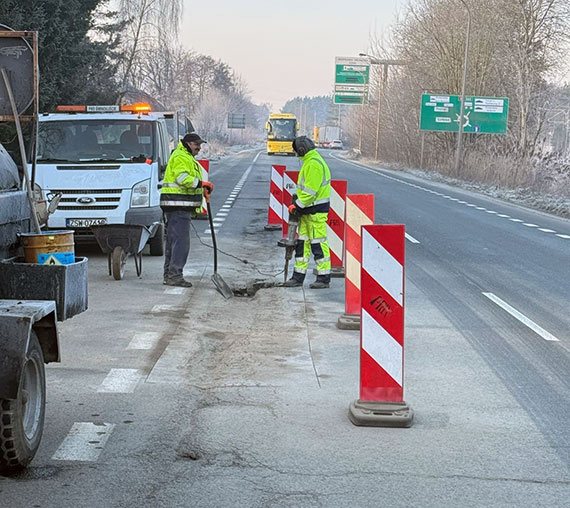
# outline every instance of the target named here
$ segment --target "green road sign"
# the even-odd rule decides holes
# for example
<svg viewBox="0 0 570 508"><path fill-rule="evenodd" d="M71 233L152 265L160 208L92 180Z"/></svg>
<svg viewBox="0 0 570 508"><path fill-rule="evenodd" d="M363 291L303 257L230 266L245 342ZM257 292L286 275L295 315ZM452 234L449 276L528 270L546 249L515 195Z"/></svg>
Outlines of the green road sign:
<svg viewBox="0 0 570 508"><path fill-rule="evenodd" d="M509 98L488 97L466 96L464 112L464 133L473 133L505 134L507 131ZM461 104L460 96L454 95L429 94L422 94L420 121L420 130L431 131L458 132Z"/></svg>
<svg viewBox="0 0 570 508"><path fill-rule="evenodd" d="M335 62L335 87L334 104L363 104L366 100L368 92L368 86L370 74L370 62L368 58L356 57L336 57Z"/></svg>

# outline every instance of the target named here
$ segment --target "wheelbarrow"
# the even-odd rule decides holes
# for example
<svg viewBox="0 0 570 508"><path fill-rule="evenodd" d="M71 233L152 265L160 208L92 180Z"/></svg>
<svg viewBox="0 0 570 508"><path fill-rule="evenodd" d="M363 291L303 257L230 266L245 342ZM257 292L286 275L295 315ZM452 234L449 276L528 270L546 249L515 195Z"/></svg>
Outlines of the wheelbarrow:
<svg viewBox="0 0 570 508"><path fill-rule="evenodd" d="M149 226L132 224L117 224L95 225L90 227L103 253L108 255L108 265L109 275L113 276L115 280L120 280L124 277L126 261L131 254L134 259L137 276L140 277L142 272L142 251L150 237L152 237L160 224L158 221Z"/></svg>

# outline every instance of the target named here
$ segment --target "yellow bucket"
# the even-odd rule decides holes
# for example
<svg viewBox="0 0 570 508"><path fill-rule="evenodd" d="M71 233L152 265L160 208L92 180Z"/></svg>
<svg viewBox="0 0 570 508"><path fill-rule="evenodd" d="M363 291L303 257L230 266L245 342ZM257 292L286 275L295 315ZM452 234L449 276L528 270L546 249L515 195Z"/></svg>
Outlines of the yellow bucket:
<svg viewBox="0 0 570 508"><path fill-rule="evenodd" d="M32 263L48 265L63 265L75 263L74 242L74 231L48 231L40 234L30 233L19 234L24 248L24 261L27 263Z"/></svg>

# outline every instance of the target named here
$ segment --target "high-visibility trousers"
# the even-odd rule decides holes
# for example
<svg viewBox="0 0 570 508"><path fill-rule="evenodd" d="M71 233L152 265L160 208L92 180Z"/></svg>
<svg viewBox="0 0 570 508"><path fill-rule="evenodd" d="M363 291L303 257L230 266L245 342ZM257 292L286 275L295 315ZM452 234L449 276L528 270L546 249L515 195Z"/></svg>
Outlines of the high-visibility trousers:
<svg viewBox="0 0 570 508"><path fill-rule="evenodd" d="M329 213L317 213L315 214L302 215L300 221L298 229L298 237L295 252L295 256L294 277L300 280L304 278L308 268L311 252L313 255L317 268L317 275L330 275L331 267L330 250L326 236L326 224Z"/></svg>

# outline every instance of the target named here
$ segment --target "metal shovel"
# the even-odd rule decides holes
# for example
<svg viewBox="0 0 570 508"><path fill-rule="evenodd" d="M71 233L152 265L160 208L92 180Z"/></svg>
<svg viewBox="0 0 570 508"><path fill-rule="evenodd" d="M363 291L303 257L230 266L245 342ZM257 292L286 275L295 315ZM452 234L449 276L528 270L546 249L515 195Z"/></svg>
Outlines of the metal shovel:
<svg viewBox="0 0 570 508"><path fill-rule="evenodd" d="M205 188L205 198L207 207L207 211L213 245L214 255L214 272L211 278L216 288L225 299L228 299L234 296L233 291L217 271L217 246L210 204L210 194Z"/></svg>

